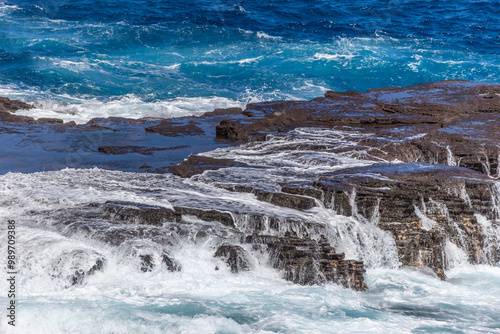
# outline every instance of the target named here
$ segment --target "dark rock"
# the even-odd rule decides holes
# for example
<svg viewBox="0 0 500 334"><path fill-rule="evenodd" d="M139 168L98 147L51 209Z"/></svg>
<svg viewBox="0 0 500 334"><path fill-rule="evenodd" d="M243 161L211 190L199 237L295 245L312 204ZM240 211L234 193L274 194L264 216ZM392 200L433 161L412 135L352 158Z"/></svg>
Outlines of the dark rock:
<svg viewBox="0 0 500 334"><path fill-rule="evenodd" d="M231 227L235 227L234 219L230 213L216 210L208 210L196 208L185 207L176 206L174 209L176 214L185 215L192 215L202 220L210 222L218 222L226 226Z"/></svg>
<svg viewBox="0 0 500 334"><path fill-rule="evenodd" d="M181 271L182 266L166 252L164 251L161 256L161 260L169 272ZM140 268L142 272L148 272L152 271L155 265L153 256L149 254L139 255L140 261Z"/></svg>
<svg viewBox="0 0 500 334"><path fill-rule="evenodd" d="M204 173L193 180L212 182L210 177L218 173L228 180L216 181L213 185L237 192L253 193L258 200L286 208L308 211L289 216L252 209L247 212L243 204L227 211L227 204L219 205L215 200L209 203L173 202L173 209L126 202L109 202L69 212L71 218L57 218L54 225L65 233L80 232L117 247L130 240L145 239L167 247L179 243L179 238L191 238L195 235L217 237L224 244L215 253L225 258L233 271L243 259L240 246L230 246L238 237L271 254L272 266L283 270L286 279L299 284L321 284L332 282L363 291L363 263L353 260L345 260L343 254L338 254L325 239L317 240L326 227L307 218L318 204L365 223L370 223L392 234L402 265L432 269L437 276L444 279L447 266L445 247L450 241L466 252L470 263L497 263L500 258L498 243L490 242L477 214L487 217L494 228L498 228L498 203L494 202L494 179L500 177L498 139L496 134L500 132L500 85L478 84L465 81L446 81L405 87L380 88L363 92L327 92L325 96L308 101L281 101L249 104L244 111L238 108L216 110L197 117L187 117L165 120L129 120L117 118L94 120L82 127L96 133L108 133L120 124L122 133L133 133L134 125L139 126L143 136L158 138L154 133L163 135L165 140L190 144L196 138L192 153L203 152L205 142L210 142L209 151L217 145L227 145L272 139L291 140L275 150L288 151L340 154L373 162L372 166L308 173L296 176L293 171L264 166L248 166L231 159L221 159L192 155L177 166L155 165L153 171L169 170L183 178L226 167L234 167L225 171ZM301 127L329 128L360 139L353 144L333 145L316 139L312 144L295 142L286 132ZM56 120L39 120L11 114L12 102L0 99L0 120L7 125L1 131L17 131L21 128L58 130L67 126ZM277 173L276 183L261 185L253 180L231 180L231 171L240 166L261 168L263 173ZM120 146L100 146L99 151L112 154L139 153L147 156L160 148L134 145L142 141L120 142ZM165 253L162 260L169 270L176 270L178 264ZM152 269L152 259L143 254L142 267L147 271ZM153 161L140 160L136 168L153 165ZM201 222L190 223L189 215L197 217ZM84 131L73 123L71 131ZM20 123L18 128L12 128L11 123Z"/></svg>
<svg viewBox="0 0 500 334"><path fill-rule="evenodd" d="M120 201L107 201L104 205L98 204L91 204L91 206L98 207L102 207L107 215L104 217L112 217L124 221L132 221L141 224L162 226L164 222L178 222L181 218L179 213L174 212L174 210L162 207L143 204L139 203Z"/></svg>
<svg viewBox="0 0 500 334"><path fill-rule="evenodd" d="M316 202L313 198L295 195L284 193L276 193L261 191L256 191L255 193L260 201L265 201L273 204L279 206L301 210L308 210L316 206Z"/></svg>
<svg viewBox="0 0 500 334"><path fill-rule="evenodd" d="M92 207L103 209L103 213L98 212L92 215L87 213L88 218L101 218L117 220L121 222L130 222L136 224L164 227L173 223L182 223L182 215L191 215L208 222L217 222L226 227L234 228L234 220L231 213L217 210L187 207L176 206L172 209L158 206L148 205L140 203L120 201L108 201L104 204L94 203L89 205Z"/></svg>
<svg viewBox="0 0 500 334"><path fill-rule="evenodd" d="M302 239L288 235L284 237L260 236L248 236L245 241L254 244L265 244L271 255L271 263L273 267L284 271L285 275L285 279L295 283L304 285L321 284L332 282L360 291L366 290L367 288L364 282L364 274L365 270L362 262L351 260L344 260L344 254L336 253L326 239L322 238L318 241L310 239Z"/></svg>
<svg viewBox="0 0 500 334"><path fill-rule="evenodd" d="M82 284L86 276L93 275L96 271L100 271L103 269L104 263L104 259L102 258L98 258L95 263L91 268L87 270L83 269L77 269L73 275L70 279L72 285Z"/></svg>
<svg viewBox="0 0 500 334"><path fill-rule="evenodd" d="M28 124L35 123L34 119L26 116L21 116L15 115L9 112L3 111L0 110L0 121L4 123L12 122Z"/></svg>
<svg viewBox="0 0 500 334"><path fill-rule="evenodd" d="M237 107L233 108L217 109L211 112L207 112L203 114L203 117L222 116L229 115L236 115L241 114L243 110L241 108Z"/></svg>
<svg viewBox="0 0 500 334"><path fill-rule="evenodd" d="M235 122L228 120L223 120L220 124L216 126L216 137L233 141L238 141L242 140L246 137L247 131L245 131L243 126L240 125Z"/></svg>
<svg viewBox="0 0 500 334"><path fill-rule="evenodd" d="M149 123L152 121L157 120L163 120L160 118L153 118L149 117L137 119L133 119L120 117L115 117L111 116L113 117L101 118L93 118L86 123L88 125L101 126L102 122L110 125L123 124L140 124Z"/></svg>
<svg viewBox="0 0 500 334"><path fill-rule="evenodd" d="M191 155L180 164L176 166L171 167L170 170L173 174L183 177L191 177L191 176L203 173L206 170L215 170L226 167L230 167L236 165L236 161L229 159L219 159L208 157L196 155Z"/></svg>
<svg viewBox="0 0 500 334"><path fill-rule="evenodd" d="M323 200L323 192L320 190L304 185L297 185L289 184L291 185L282 186L281 191L284 193L300 195L315 198L321 201Z"/></svg>
<svg viewBox="0 0 500 334"><path fill-rule="evenodd" d="M33 106L18 100L12 100L8 98L2 97L0 97L0 111L3 112L15 112L22 109L27 110L34 108Z"/></svg>
<svg viewBox="0 0 500 334"><path fill-rule="evenodd" d="M254 117L255 113L251 111L247 110L243 112L242 113L242 114L248 117Z"/></svg>
<svg viewBox="0 0 500 334"><path fill-rule="evenodd" d="M266 102L262 103L249 104L244 112L260 112L263 116L244 120L228 119L222 120L215 130L218 138L236 142L246 142L265 139L266 134L283 132L298 127L318 126L323 127L346 126L367 126L371 129L378 127L390 127L414 124L444 126L450 124L459 117L489 113L498 113L500 109L500 98L496 95L500 90L499 85L477 84L465 81L452 80L433 83L421 84L408 87L395 87L370 90L365 93L357 92L327 92L324 98L319 98L309 101ZM488 96L493 98L483 98Z"/></svg>
<svg viewBox="0 0 500 334"><path fill-rule="evenodd" d="M397 159L404 162L423 162L466 167L488 175L494 176L498 175L498 155L499 151L496 139L490 134L500 132L500 114L482 113L462 116L454 120L445 126L434 127L424 126L415 126L407 131L411 133L424 133L425 135L415 139L407 140L388 141L387 137L394 135L384 131L377 131L380 137L360 141L360 145L365 146L371 156L390 161ZM373 131L368 128L364 131Z"/></svg>
<svg viewBox="0 0 500 334"><path fill-rule="evenodd" d="M134 146L102 146L98 148L98 151L104 153L118 155L132 153L137 153L145 155L152 155L154 151L173 150L190 147L189 145L181 145L183 146L178 146L159 148L152 147Z"/></svg>
<svg viewBox="0 0 500 334"><path fill-rule="evenodd" d="M162 135L171 137L182 136L186 136L199 135L204 134L203 129L198 126L194 120L191 120L185 123L180 124L173 120L162 120L160 124L146 128L146 132L157 133Z"/></svg>
<svg viewBox="0 0 500 334"><path fill-rule="evenodd" d="M0 122L8 123L8 122L24 124L63 124L63 120L56 118L38 118L36 121L33 117L15 115L14 113L19 110L28 110L36 107L18 100L12 100L4 97L0 97ZM65 124L67 126L73 126L75 122Z"/></svg>
<svg viewBox="0 0 500 334"><path fill-rule="evenodd" d="M241 246L231 245L220 245L214 254L214 257L222 258L230 268L232 273L237 273L241 271L246 271L250 270L250 268L245 250Z"/></svg>
<svg viewBox="0 0 500 334"><path fill-rule="evenodd" d="M152 255L147 254L145 255L139 255L140 261L140 270L143 272L148 272L152 271L154 267L154 263Z"/></svg>
<svg viewBox="0 0 500 334"><path fill-rule="evenodd" d="M474 214L478 212L492 219L490 187L493 181L484 175L465 168L414 163L412 164L382 164L365 167L342 170L323 177L315 185L324 191L328 200L334 203L333 207L338 213L356 216L361 219L372 220L376 217L379 227L389 231L393 234L402 264L416 267L423 266L432 268L439 277L445 278L444 272L447 268L444 253L446 238L468 252L470 263L480 263L489 257L484 253L483 234L482 229ZM378 172L382 178L367 177L373 172Z"/></svg>
<svg viewBox="0 0 500 334"><path fill-rule="evenodd" d="M314 198L304 196L296 195L290 193L284 192L272 192L264 190L246 186L229 186L227 187L223 187L231 191L251 193L255 194L258 200L270 203L278 206L297 209L300 210L308 210L316 206L317 206L316 202Z"/></svg>
<svg viewBox="0 0 500 334"><path fill-rule="evenodd" d="M257 236L270 233L281 235L288 234L299 237L310 237L312 233L314 235L320 233L324 227L324 225L313 222L290 218L283 218L277 217L263 213L239 213L234 215L237 217L235 218L244 222L241 228L243 233L249 234L250 233Z"/></svg>
<svg viewBox="0 0 500 334"><path fill-rule="evenodd" d="M172 272L177 271L181 271L182 267L179 263L168 254L165 251L162 255L162 261L165 266L166 266L168 270Z"/></svg>
<svg viewBox="0 0 500 334"><path fill-rule="evenodd" d="M62 119L54 118L38 118L36 122L40 124L62 124L64 123Z"/></svg>

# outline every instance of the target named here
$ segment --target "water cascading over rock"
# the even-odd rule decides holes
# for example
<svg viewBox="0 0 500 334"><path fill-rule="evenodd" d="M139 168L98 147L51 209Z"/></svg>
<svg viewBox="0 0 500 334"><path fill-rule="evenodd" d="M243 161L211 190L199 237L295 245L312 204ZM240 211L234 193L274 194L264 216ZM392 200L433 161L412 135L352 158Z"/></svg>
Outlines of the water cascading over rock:
<svg viewBox="0 0 500 334"><path fill-rule="evenodd" d="M53 122L42 125L55 128L62 137L90 131L109 131L110 127L136 127L138 131L165 136L163 148L148 148L131 140L117 148L100 145L89 153L89 158L118 153L125 160L139 153L148 161L159 153L188 147L168 144L170 138L182 136L217 142L216 148L175 163L149 170L143 160L134 167L137 171L170 172L174 174L128 174L125 183L118 174L108 173L105 185L81 171L75 172L87 188L100 190L101 198L83 203L72 202L65 208L54 204L52 209L25 203L23 214L70 239L90 239L117 249L121 256L133 259L138 271L146 273L157 270L182 271L182 264L173 254L187 242L213 245L213 267L227 266L230 272L244 274L258 264L278 269L284 279L300 284L325 284L331 282L358 290L366 290L363 274L366 268L408 266L429 270L442 279L459 256L472 264L498 264L500 257L500 220L499 145L495 133L500 133L500 87L460 81L448 81L401 88L387 88L358 92L326 92L325 97L307 101L266 102L247 105L246 109L220 110L194 118L163 121L100 119L83 126ZM70 266L75 274L65 276L69 284L83 284L88 276L106 269L106 258L88 251L88 266ZM1 110L5 126L42 126L29 118L15 116L10 109L15 103L5 100L7 107ZM50 180L40 177L40 189L50 186ZM61 203L62 198L47 198L42 203ZM55 171L60 179L76 177ZM69 258L78 260L77 253L68 252Z"/></svg>

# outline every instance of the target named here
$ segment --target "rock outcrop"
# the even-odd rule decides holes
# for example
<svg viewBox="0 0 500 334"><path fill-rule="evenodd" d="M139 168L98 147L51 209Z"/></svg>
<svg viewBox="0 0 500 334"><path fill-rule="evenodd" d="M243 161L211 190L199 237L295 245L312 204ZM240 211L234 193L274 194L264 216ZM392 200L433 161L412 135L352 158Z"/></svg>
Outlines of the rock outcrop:
<svg viewBox="0 0 500 334"><path fill-rule="evenodd" d="M70 278L70 279L72 285L82 284L85 278L90 275L93 275L95 272L104 270L103 269L104 263L104 259L100 258L96 259L96 260L94 265L88 269L87 270L80 268L76 269L74 273Z"/></svg>
<svg viewBox="0 0 500 334"><path fill-rule="evenodd" d="M179 186L163 195L171 207L128 202L110 201L49 214L55 218L54 226L67 234L77 231L116 247L126 248L134 240L151 240L157 248L128 253L137 259L139 271L153 271L159 259L171 271L181 270L181 265L169 253L184 240L214 239L217 245L213 256L223 259L233 273L251 269L246 243L252 245L254 251L267 253L272 267L283 271L284 278L298 284L323 284L332 282L358 290L366 290L363 275L366 265L361 251L353 252L351 260L338 250L343 238L349 238L361 249L368 243L357 239L392 237L399 265L429 269L443 280L453 258L450 247L463 253L471 264L497 264L500 259L500 141L500 86L459 81L445 81L400 88L383 88L360 92L327 92L325 96L308 101L283 101L248 104L245 110L237 108L217 110L200 116L163 120L95 119L86 125L62 124L56 120L35 120L13 114L14 109L30 107L8 100L0 100L0 119L3 133L21 137L25 135L21 125L30 124L34 132L49 129L68 139L91 133L103 135L102 142L88 145L91 164L105 168L176 174L168 181ZM345 231L337 226L338 217L344 217ZM101 161L102 156L120 155L119 159ZM127 141L120 132L139 134ZM53 153L52 144L46 144L43 148Z"/></svg>
<svg viewBox="0 0 500 334"><path fill-rule="evenodd" d="M407 164L377 164L372 166L342 170L320 178L314 185L325 192L325 204L330 205L335 211L345 215L351 215L364 220L371 220L384 230L390 231L394 237L402 264L416 267L425 266L431 268L441 278L445 279L446 259L444 251L447 239L459 246L465 251L471 263L495 263L499 254L485 254L484 235L481 224L477 222L476 214L480 214L493 220L494 213L490 188L495 182L486 176L465 168L419 163Z"/></svg>
<svg viewBox="0 0 500 334"><path fill-rule="evenodd" d="M219 246L214 254L214 257L221 258L223 259L233 273L238 273L242 271L246 271L250 270L250 267L245 250L241 246L233 245L228 245L224 244Z"/></svg>
<svg viewBox="0 0 500 334"><path fill-rule="evenodd" d="M353 260L345 260L343 253L336 253L328 241L323 237L318 241L307 238L300 238L294 237L288 234L283 237L277 237L261 235L255 236L248 236L245 241L260 246L264 245L270 254L271 262L273 267L284 271L284 278L295 283L304 285L321 284L329 282L334 282L347 288L351 288L360 291L366 290L363 273L365 272L362 262Z"/></svg>

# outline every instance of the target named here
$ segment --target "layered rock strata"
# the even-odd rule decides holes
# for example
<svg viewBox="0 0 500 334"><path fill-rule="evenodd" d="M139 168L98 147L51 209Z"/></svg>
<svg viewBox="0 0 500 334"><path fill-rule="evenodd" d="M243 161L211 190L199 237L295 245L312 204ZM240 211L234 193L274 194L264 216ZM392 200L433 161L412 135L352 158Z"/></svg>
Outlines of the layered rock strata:
<svg viewBox="0 0 500 334"><path fill-rule="evenodd" d="M221 259L233 273L250 270L251 251L267 253L269 265L282 271L284 278L298 284L322 284L332 282L358 290L367 289L362 276L369 257L363 254L372 238L379 238L370 251L376 252L384 235L390 235L400 265L429 269L443 280L453 261L454 252L462 252L471 264L497 264L500 259L500 188L499 183L500 135L500 86L459 81L446 81L399 88L384 88L360 92L327 92L324 97L306 101L265 102L247 105L245 111L237 108L214 111L201 116L164 120L95 119L83 126L55 120L36 120L14 114L15 109L31 107L19 102L0 100L1 135L24 139L27 134L52 132L63 138L73 139L83 134L100 134L102 139L87 145L89 163L102 168L163 173L170 172L180 177L176 182L187 185L195 184L202 188L200 195L182 203L174 191L166 197L172 207L149 206L139 203L117 202L97 203L63 212L53 225L66 234L74 230L120 248L136 238L152 240L159 248L155 254L136 249L129 254L137 260L139 270L146 272L161 264L171 271L182 270L182 266L171 255L171 249L183 239L215 238L214 256ZM352 237L360 250L349 260L338 248L343 248L342 238ZM82 277L102 268L102 262L94 268L78 274L72 283L80 283ZM43 139L43 151L56 152L56 143ZM74 148L57 146L58 152L69 152ZM348 225L343 231L338 216ZM219 196L208 194L215 189L221 192Z"/></svg>

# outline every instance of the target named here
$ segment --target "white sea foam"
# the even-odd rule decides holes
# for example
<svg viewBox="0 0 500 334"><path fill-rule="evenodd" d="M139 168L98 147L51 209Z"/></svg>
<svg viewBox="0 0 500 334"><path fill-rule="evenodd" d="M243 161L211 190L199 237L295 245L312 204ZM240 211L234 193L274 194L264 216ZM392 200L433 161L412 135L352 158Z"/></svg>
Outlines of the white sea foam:
<svg viewBox="0 0 500 334"><path fill-rule="evenodd" d="M417 206L414 203L414 211L418 218L421 220L422 224L421 228L427 231L429 231L437 224L436 221L433 220L429 218L425 215L425 209L423 210L424 212Z"/></svg>
<svg viewBox="0 0 500 334"><path fill-rule="evenodd" d="M87 61L83 61L77 62L78 61L60 60L54 60L53 64L54 66L69 70L78 73L84 71L88 71L92 69L94 70L97 69L98 71L105 72L92 65Z"/></svg>
<svg viewBox="0 0 500 334"><path fill-rule="evenodd" d="M1 17L8 15L14 10L19 9L19 7L15 5L5 4L4 2L0 2L0 16L3 16Z"/></svg>
<svg viewBox="0 0 500 334"><path fill-rule="evenodd" d="M264 58L264 56L257 56L259 57L246 58L235 60L214 61L196 61L192 63L195 65L209 65L230 64L241 64L239 65L254 63Z"/></svg>
<svg viewBox="0 0 500 334"><path fill-rule="evenodd" d="M315 180L323 174L344 168L366 166L376 161L356 158L347 153L335 153L329 151L343 147L356 146L359 141L368 135L329 129L299 128L283 135L270 135L265 142L252 143L235 147L220 148L210 152L203 153L203 155L219 158L229 158L252 166L267 167L266 172L253 168L228 168L216 171L208 171L195 179L211 184L215 182L219 184L238 183L270 191L280 191L280 183L308 182ZM332 210L318 203L320 206L311 210L312 216L302 213L302 219L316 222L324 226L325 230L321 232L326 236L338 251L345 253L348 258L362 260L368 268L381 266L395 267L399 265L395 243L390 234L379 229L377 224L364 217L354 214L352 218L338 215ZM314 149L318 144L325 147L321 152ZM318 233L309 230L310 236ZM264 233L274 234L270 229Z"/></svg>
<svg viewBox="0 0 500 334"><path fill-rule="evenodd" d="M200 179L183 179L170 175L141 174L95 169L85 170L66 169L61 171L29 174L10 173L0 177L0 220L15 219L18 225L18 245L20 260L18 328L23 333L127 333L132 330L139 333L195 333L202 327L204 332L264 333L268 332L327 333L333 328L338 332L391 332L408 333L429 330L441 331L451 328L467 332L472 328L486 332L494 326L494 318L500 311L500 268L471 266L463 261L463 252L451 243L447 244L448 262L454 268L447 272L450 281L443 282L437 278L411 269L397 269L398 261L393 238L370 221L337 215L328 208L320 207L306 212L279 207L257 200L253 194L235 193L218 188ZM168 251L182 266L182 271L171 273L159 265L146 274L139 270L135 250L151 251L156 258L161 250L144 238L118 247L112 247L82 234L65 230L63 234L52 228L55 210L107 200L124 200L168 207L173 203L188 205L193 202L205 207L266 214L318 223L329 231L326 235L338 251L344 251L347 258L362 259L369 268L365 277L370 291L361 294L330 283L325 286L299 286L283 280L280 272L269 267L265 255L244 246L250 255L251 271L234 274L218 259L212 258L218 242L216 238L184 241ZM326 130L298 129L289 140L300 140L301 136L321 137L331 146L354 145L358 137L342 137L342 132L330 133ZM68 285L66 278L72 274L76 265L89 267L98 256L105 260L103 271L87 277L82 285ZM311 158L293 166L296 178L309 168L313 171L318 167ZM232 155L254 163L258 153L254 144L255 155L235 147ZM268 145L285 145L286 138L277 138ZM48 215L35 214L32 210L52 210ZM1 237L6 238L5 225L0 225ZM0 252L6 254L6 243L0 243ZM0 256L0 267L4 267L6 258ZM482 221L485 228L491 228L491 223ZM5 304L7 299L0 296L0 303ZM4 321L2 331L9 334ZM280 182L276 178L264 182ZM277 162L267 161L270 166ZM260 159L268 160L265 154Z"/></svg>
<svg viewBox="0 0 500 334"><path fill-rule="evenodd" d="M110 266L104 273L95 275L87 284L56 292L39 289L38 293L25 293L20 300L23 306L18 311L18 330L24 333L64 333L77 331L81 333L146 333L198 333L202 327L204 333L215 333L223 331L234 333L269 333L278 331L300 333L328 333L335 327L335 332L406 333L429 330L444 331L451 328L468 332L472 329L489 332L500 309L499 289L500 269L489 267L460 267L448 272L449 281L445 282L414 270L406 269L370 269L366 274L370 292L359 293L331 285L320 287L297 286L265 274L246 274L234 275L226 271L213 271L213 264L205 267L193 260L194 267L187 266L184 274L158 273L127 273L122 265ZM188 258L205 259L212 252L188 247ZM477 293L486 289L489 293Z"/></svg>
<svg viewBox="0 0 500 334"><path fill-rule="evenodd" d="M356 57L356 55L348 54L332 54L320 53L316 53L313 57L318 60L350 60Z"/></svg>
<svg viewBox="0 0 500 334"><path fill-rule="evenodd" d="M460 248L455 244L448 239L446 239L445 248L444 248L446 259L446 267L450 269L454 268L468 265L468 257L464 250Z"/></svg>
<svg viewBox="0 0 500 334"><path fill-rule="evenodd" d="M35 59L46 61L53 67L65 69L77 73L87 72L91 71L103 74L111 74L102 68L102 65L115 68L114 70L119 69L127 72L138 73L144 73L145 71L151 74L159 74L163 75L174 72L181 66L181 63L176 63L169 65L154 64L137 61L132 61L114 60L112 61L104 59L93 59L95 60L84 59L80 61L67 60L63 59L46 57L40 56L36 56ZM134 69L137 67L141 69Z"/></svg>
<svg viewBox="0 0 500 334"><path fill-rule="evenodd" d="M282 37L280 36L273 36L260 31L256 33L256 36L259 38L274 40L282 40Z"/></svg>
<svg viewBox="0 0 500 334"><path fill-rule="evenodd" d="M15 114L32 117L36 119L44 117L57 118L67 121L74 121L79 124L87 123L91 118L122 117L137 119L145 117L158 118L168 118L200 115L218 108L244 107L249 103L256 103L261 101L286 99L291 100L299 100L299 97L279 90L267 91L265 89L255 90L247 87L237 98L229 98L217 96L199 97L178 97L164 100L148 101L138 95L130 94L104 100L89 96L72 96L65 94L54 94L31 88L21 87L12 84L10 85L0 85L0 95L14 99L18 99L36 107L29 110L19 110ZM315 90L321 89L312 85L302 88L307 91L308 87ZM70 66L83 66L85 65L71 64ZM240 60L244 62L254 60Z"/></svg>
<svg viewBox="0 0 500 334"><path fill-rule="evenodd" d="M93 118L104 117L113 117L140 118L146 117L163 118L169 118L196 115L200 115L206 112L212 111L217 108L243 107L246 103L222 97L196 97L188 98L178 97L173 99L154 102L147 102L132 93L119 98L102 101L95 98L77 98L66 96L59 100L49 99L37 99L32 103L35 107L34 109L18 111L16 114L32 117L36 119L44 117L50 117L63 119L65 121L74 121L79 124L84 123ZM24 99L29 103L30 99Z"/></svg>
<svg viewBox="0 0 500 334"><path fill-rule="evenodd" d="M310 80L305 80L302 85L298 87L294 87L294 90L305 91L315 91L317 96L323 95L323 94L331 89L319 84L315 84Z"/></svg>

